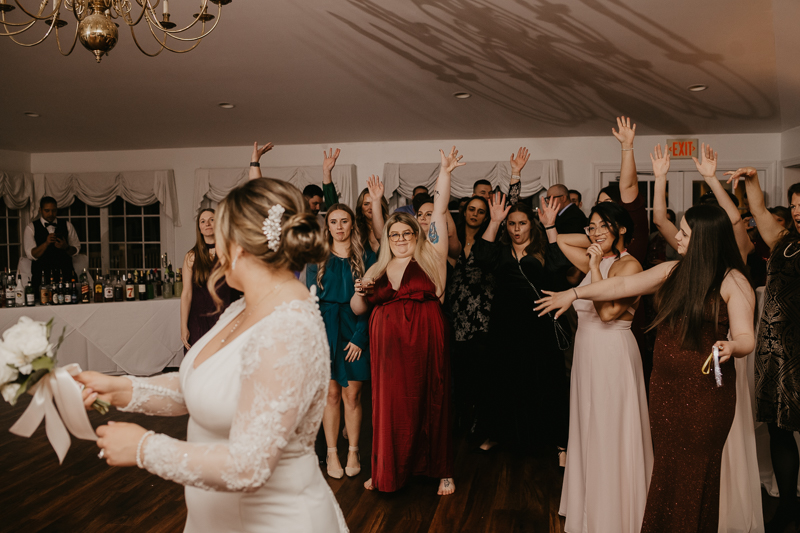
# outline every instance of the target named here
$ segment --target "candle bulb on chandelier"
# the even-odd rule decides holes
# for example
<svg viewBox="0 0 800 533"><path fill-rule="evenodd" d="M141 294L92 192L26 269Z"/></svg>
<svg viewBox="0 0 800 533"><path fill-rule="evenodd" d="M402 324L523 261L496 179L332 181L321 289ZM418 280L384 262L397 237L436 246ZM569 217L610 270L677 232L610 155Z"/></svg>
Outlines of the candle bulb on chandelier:
<svg viewBox="0 0 800 533"><path fill-rule="evenodd" d="M163 0L163 14L165 15L169 15L169 0Z"/></svg>

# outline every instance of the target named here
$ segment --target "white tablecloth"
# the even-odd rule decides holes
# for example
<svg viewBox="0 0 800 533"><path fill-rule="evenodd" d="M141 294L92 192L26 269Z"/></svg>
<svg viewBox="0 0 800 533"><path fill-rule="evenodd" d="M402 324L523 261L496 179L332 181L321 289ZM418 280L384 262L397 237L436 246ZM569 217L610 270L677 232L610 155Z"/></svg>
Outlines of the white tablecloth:
<svg viewBox="0 0 800 533"><path fill-rule="evenodd" d="M180 339L180 298L141 301L13 308L0 309L0 331L4 331L16 323L21 316L27 316L35 320L47 321L54 317L52 339L54 343L65 326L66 328L64 341L57 355L59 367L72 363L79 363L83 369L108 373L146 376L161 372L165 366L179 366L183 356L183 345Z"/></svg>

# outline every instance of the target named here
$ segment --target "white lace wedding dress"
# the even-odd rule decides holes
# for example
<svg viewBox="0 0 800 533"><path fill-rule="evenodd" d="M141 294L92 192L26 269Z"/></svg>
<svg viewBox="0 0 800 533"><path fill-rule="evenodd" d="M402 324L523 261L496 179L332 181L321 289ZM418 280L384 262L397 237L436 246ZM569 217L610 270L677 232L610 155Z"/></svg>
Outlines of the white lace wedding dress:
<svg viewBox="0 0 800 533"><path fill-rule="evenodd" d="M281 304L273 312L195 368L195 359L204 346L244 308L244 299L232 304L212 330L193 346L182 363L179 374L169 374L148 378L129 377L133 383L133 400L122 410L158 415L190 414L186 443L161 434L152 435L143 446L142 454L144 467L152 473L184 485L188 514L185 531L193 533L255 532L262 533L285 533L348 532L341 511L319 468L313 445L322 419L330 375L330 359L324 325L313 293L308 299Z"/></svg>

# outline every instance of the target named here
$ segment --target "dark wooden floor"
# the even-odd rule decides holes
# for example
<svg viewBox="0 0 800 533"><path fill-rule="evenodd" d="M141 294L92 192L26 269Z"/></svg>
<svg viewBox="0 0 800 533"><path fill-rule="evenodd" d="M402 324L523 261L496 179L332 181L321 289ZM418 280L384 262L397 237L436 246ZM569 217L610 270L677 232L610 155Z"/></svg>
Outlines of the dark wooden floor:
<svg viewBox="0 0 800 533"><path fill-rule="evenodd" d="M111 468L98 458L95 444L75 439L63 464L59 466L42 427L28 440L9 433L8 429L23 411L30 400L26 397L14 408L0 401L0 532L139 532L169 533L182 531L186 513L182 487L135 468ZM368 450L364 455L362 473L355 479L334 480L326 477L342 508L351 531L355 533L522 532L542 533L562 531L562 523L557 514L562 477L555 454L527 455L501 450L487 456L474 453L464 437L456 438L455 495L445 497L437 496L438 480L415 478L402 490L390 495L365 491L362 484L369 476ZM187 417L161 418L113 411L106 417L92 411L90 418L95 427L109 419L139 423L148 428L179 438L185 438ZM361 449L370 450L369 402L365 401L365 421ZM346 443L340 439L341 458L345 460ZM369 399L369 390L365 389L364 397Z"/></svg>

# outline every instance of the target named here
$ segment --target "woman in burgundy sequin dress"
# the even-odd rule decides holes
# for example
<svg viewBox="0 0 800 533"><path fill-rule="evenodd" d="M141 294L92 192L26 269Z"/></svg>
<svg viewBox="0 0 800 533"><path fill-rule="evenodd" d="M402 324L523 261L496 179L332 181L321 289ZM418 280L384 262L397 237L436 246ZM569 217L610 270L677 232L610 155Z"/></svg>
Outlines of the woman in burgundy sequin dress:
<svg viewBox="0 0 800 533"><path fill-rule="evenodd" d="M745 267L738 249L729 218L720 207L702 204L687 211L676 237L682 259L676 262L665 262L639 274L612 278L541 299L537 310L564 312L576 298L602 301L655 293L658 312L653 324L658 330L650 392L650 417L654 454L653 472L641 532L717 533L718 528L721 455L735 412L735 367L727 360L748 355L755 345L753 326L754 294L744 273ZM723 387L717 387L712 373L705 375L700 371L714 345L718 347L722 364Z"/></svg>
<svg viewBox="0 0 800 533"><path fill-rule="evenodd" d="M417 220L405 213L394 213L383 227L379 259L356 284L356 291L350 305L357 315L366 313L373 305L370 321L370 340L373 422L372 477L365 484L365 489L386 492L395 491L402 487L411 475L425 475L440 479L438 495L454 493L450 403L449 333L441 307L445 286L448 245L447 230L447 207L450 189L450 171L464 164L454 147L448 155L441 151L441 166L434 193L434 207L426 239ZM373 204L377 205L384 193L379 180L370 177L369 184ZM368 297L371 288L375 292Z"/></svg>

